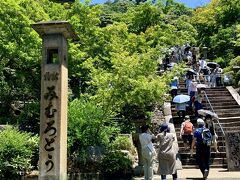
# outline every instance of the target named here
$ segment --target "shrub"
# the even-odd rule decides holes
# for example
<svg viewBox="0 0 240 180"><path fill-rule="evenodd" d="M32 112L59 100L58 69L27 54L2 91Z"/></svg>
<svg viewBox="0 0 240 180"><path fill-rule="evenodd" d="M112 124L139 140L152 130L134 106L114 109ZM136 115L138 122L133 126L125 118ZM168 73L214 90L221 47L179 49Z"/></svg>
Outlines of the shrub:
<svg viewBox="0 0 240 180"><path fill-rule="evenodd" d="M132 161L123 153L119 151L111 151L113 152L108 152L104 157L101 164L102 172L104 174L108 176L119 176L131 174L132 166Z"/></svg>
<svg viewBox="0 0 240 180"><path fill-rule="evenodd" d="M133 145L133 144L129 138L129 137L121 135L119 136L112 142L112 146L114 150L126 150L130 152L131 154L135 154L135 149Z"/></svg>
<svg viewBox="0 0 240 180"><path fill-rule="evenodd" d="M215 59L214 58L214 62L218 63L220 66L221 67L223 68L226 67L226 62L224 58L220 57L219 57Z"/></svg>
<svg viewBox="0 0 240 180"><path fill-rule="evenodd" d="M0 131L0 143L1 141L0 148L0 178L15 179L22 174L25 174L32 170L32 159L33 155L38 149L38 137L34 136L33 137L30 133L22 132L21 132L16 129L11 127L7 127L4 131Z"/></svg>
<svg viewBox="0 0 240 180"><path fill-rule="evenodd" d="M102 148L108 147L113 136L119 133L119 130L112 122L109 115L101 108L103 107L98 106L93 102L88 101L83 99L75 99L74 101L70 102L69 107L69 112L68 116L69 120L68 129L68 137L69 159L71 159L73 163L71 165L70 169L78 169L86 171L89 171L85 168L89 166L87 164L88 158L87 149L90 147L104 147ZM76 160L76 158L78 163L74 163ZM80 164L83 168L79 167ZM89 163L93 163L92 161Z"/></svg>

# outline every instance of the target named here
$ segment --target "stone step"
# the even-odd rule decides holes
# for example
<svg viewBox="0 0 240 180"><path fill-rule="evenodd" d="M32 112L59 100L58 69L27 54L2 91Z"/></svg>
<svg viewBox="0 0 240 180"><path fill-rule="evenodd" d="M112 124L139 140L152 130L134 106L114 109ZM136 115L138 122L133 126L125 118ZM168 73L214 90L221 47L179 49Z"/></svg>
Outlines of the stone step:
<svg viewBox="0 0 240 180"><path fill-rule="evenodd" d="M232 96L230 92L227 90L223 91L206 91L204 92L208 95L207 96L217 95L221 95Z"/></svg>
<svg viewBox="0 0 240 180"><path fill-rule="evenodd" d="M217 144L218 146L224 148L220 151L223 152L225 151L225 138L223 136L219 136L217 140ZM179 148L184 147L183 142L182 138L181 140L179 136L177 136L177 139Z"/></svg>
<svg viewBox="0 0 240 180"><path fill-rule="evenodd" d="M226 153L226 150L225 146L218 146L218 150L222 153ZM184 147L182 146L180 147L179 148L179 153L186 152L186 151ZM213 146L211 148L211 152L214 152L215 153L215 150ZM216 153L217 154L214 156L219 156L217 155L221 153ZM189 151L188 151L187 152L191 152Z"/></svg>
<svg viewBox="0 0 240 180"><path fill-rule="evenodd" d="M232 127L223 127L224 131L233 131L240 130L240 126L236 126Z"/></svg>
<svg viewBox="0 0 240 180"><path fill-rule="evenodd" d="M210 102L214 109L215 106L233 106L238 105L236 101L214 101L216 102L212 101ZM207 102L205 101L205 103L209 103Z"/></svg>
<svg viewBox="0 0 240 180"><path fill-rule="evenodd" d="M235 101L235 99L232 96L223 96L221 97L221 96L208 96L208 98L210 101L211 102L211 100L219 100L219 101L221 100L224 101L224 100L231 100L231 101ZM206 98L205 98L206 99ZM206 100L205 101L206 101Z"/></svg>
<svg viewBox="0 0 240 180"><path fill-rule="evenodd" d="M207 96L211 97L209 96L224 96L222 95L227 96L232 96L228 90L224 91L216 91L210 92L212 91L207 92L205 91L207 95ZM188 90L186 89L179 89L178 92L178 94L188 94Z"/></svg>
<svg viewBox="0 0 240 180"><path fill-rule="evenodd" d="M219 96L212 96L208 97L208 98L208 100L207 99L207 98L202 98L204 99L201 101L205 101L208 102L209 99L210 102L213 103L210 101L218 102L231 101L235 102L235 99L233 97L229 96L221 95L217 95Z"/></svg>
<svg viewBox="0 0 240 180"><path fill-rule="evenodd" d="M194 149L193 157L190 156L190 149L189 151L181 152L180 155L182 159L191 158L195 158L195 156L196 150ZM222 152L216 153L215 151L211 151L211 158L217 158L215 157L221 158L225 158L226 156L226 152Z"/></svg>
<svg viewBox="0 0 240 180"><path fill-rule="evenodd" d="M235 114L238 113L240 114L240 106L216 106L219 108L215 108L215 106L213 106L213 109L215 113L219 115L219 114L223 114L224 113L228 114L232 112ZM171 108L172 114L173 116L177 116L177 111L173 105ZM203 108L206 109L208 108Z"/></svg>
<svg viewBox="0 0 240 180"><path fill-rule="evenodd" d="M227 91L229 90L225 87L207 87L206 90L211 91L223 91L226 90L224 91L228 90Z"/></svg>
<svg viewBox="0 0 240 180"><path fill-rule="evenodd" d="M221 88L206 88L205 92L206 92L208 98L214 110L219 116L219 122L225 133L227 132L240 131L240 107L228 90L224 87ZM182 139L179 138L180 130L180 125L182 120L177 117L177 114L173 103L172 108L173 122L174 122L176 134L178 140L179 150L182 160L183 167L186 168L192 167L196 167L196 163L194 158L190 157L190 153L185 151ZM226 167L227 165L225 142L225 140L222 131L219 125L216 122L216 132L218 136L218 148L221 153L214 153L214 149L212 146L211 160L212 162L211 167ZM210 109L210 106L206 98L204 98L202 103L206 109ZM179 89L179 93L187 94L187 88ZM191 120L191 121L196 128L196 120ZM185 114L192 114L190 111Z"/></svg>
<svg viewBox="0 0 240 180"><path fill-rule="evenodd" d="M226 99L222 98L224 99L212 98L214 99L209 99L209 100L211 104L216 103L223 104L221 103L226 103L227 101L228 105L230 105L228 104L232 105L230 104L235 105L237 104L235 100L233 99ZM204 103L208 103L209 102L205 99L204 98L202 102Z"/></svg>
<svg viewBox="0 0 240 180"><path fill-rule="evenodd" d="M230 106L222 105L213 105L213 109L215 110L222 109L229 109L236 108L240 108L240 106L237 104L233 105L228 105Z"/></svg>
<svg viewBox="0 0 240 180"><path fill-rule="evenodd" d="M210 168L225 168L226 169L227 168L227 164L212 164L211 163ZM182 165L184 169L198 169L199 168L198 165L191 165L185 164L187 165Z"/></svg>
<svg viewBox="0 0 240 180"><path fill-rule="evenodd" d="M211 88L207 87L206 89L205 87L205 92L229 92L228 89L224 88ZM187 91L187 87L186 89L185 85L180 85L180 88L177 90Z"/></svg>
<svg viewBox="0 0 240 180"><path fill-rule="evenodd" d="M225 88L219 89L210 88L206 88L205 91L207 93L213 93L224 92L228 92L229 94L229 90Z"/></svg>
<svg viewBox="0 0 240 180"><path fill-rule="evenodd" d="M227 164L226 152L222 152L218 153L214 152L211 152L211 154L210 161L211 165L216 164ZM190 152L185 152L183 153L178 153L180 154L180 158L183 165L195 165L196 163L196 159L195 161L196 155L194 151L194 153L192 157L191 158Z"/></svg>
<svg viewBox="0 0 240 180"><path fill-rule="evenodd" d="M228 113L217 113L218 117L221 118L226 118L236 116L240 116L240 113L238 112L230 112ZM174 123L176 122L176 124L178 124L182 122L181 118L180 120L176 112L173 112L172 115ZM188 115L190 114L185 114Z"/></svg>
<svg viewBox="0 0 240 180"><path fill-rule="evenodd" d="M236 132L240 130L240 126L235 128L231 128L225 129L227 128L222 128L224 133L229 132ZM218 137L218 141L225 141L224 136L221 130L219 129L220 130L216 130L217 135Z"/></svg>
<svg viewBox="0 0 240 180"><path fill-rule="evenodd" d="M223 113L225 112L221 112L217 113L217 114L219 118L226 117L240 116L240 112L229 112Z"/></svg>
<svg viewBox="0 0 240 180"><path fill-rule="evenodd" d="M229 122L220 122L220 124L223 128L230 127L240 127L240 119L239 121Z"/></svg>
<svg viewBox="0 0 240 180"><path fill-rule="evenodd" d="M225 131L223 132L227 133L238 132L240 132L240 131L239 127L237 130Z"/></svg>
<svg viewBox="0 0 240 180"><path fill-rule="evenodd" d="M226 165L227 163L227 158L211 158L210 160L210 164L213 165L220 165L218 164ZM192 159L181 159L182 165L196 165L196 161L195 158L190 158Z"/></svg>
<svg viewBox="0 0 240 180"><path fill-rule="evenodd" d="M220 141L225 142L224 136L221 131L221 130L217 128L216 131L218 138L218 142L222 142ZM183 143L183 141L184 140L180 139L180 131L176 131L176 136L179 144ZM234 131L239 129L239 127L234 128L230 129L231 128L227 129L226 130L226 131L233 130L234 130Z"/></svg>
<svg viewBox="0 0 240 180"><path fill-rule="evenodd" d="M234 117L220 118L219 117L219 121L224 122L232 122L239 121L240 119L240 115L239 117L235 116Z"/></svg>
<svg viewBox="0 0 240 180"><path fill-rule="evenodd" d="M205 91L207 95L210 94L230 94L228 90L226 89L222 90L218 90L206 89Z"/></svg>
<svg viewBox="0 0 240 180"><path fill-rule="evenodd" d="M235 108L227 109L224 108L220 109L216 109L213 107L215 113L219 114L220 113L225 113L226 112L227 113L232 112L236 113L240 113L240 108L239 107Z"/></svg>

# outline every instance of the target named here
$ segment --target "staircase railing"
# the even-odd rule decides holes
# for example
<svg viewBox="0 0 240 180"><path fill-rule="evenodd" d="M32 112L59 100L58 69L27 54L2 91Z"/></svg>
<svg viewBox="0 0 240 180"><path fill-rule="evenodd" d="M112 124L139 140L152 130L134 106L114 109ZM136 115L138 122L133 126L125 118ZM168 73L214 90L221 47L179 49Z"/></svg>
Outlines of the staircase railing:
<svg viewBox="0 0 240 180"><path fill-rule="evenodd" d="M212 112L216 114L210 101L209 100L209 99L206 92L204 91L205 98L206 98ZM225 136L225 133L220 123L218 118L216 118L217 122L217 124L218 124L223 135ZM196 77L194 78L199 82L197 83L201 83L199 79Z"/></svg>
<svg viewBox="0 0 240 180"><path fill-rule="evenodd" d="M225 138L225 133L223 129L221 124L220 123L218 118L216 118L218 126L219 126L223 136L224 141L222 141L223 144L226 149L226 146L225 141L226 143ZM216 114L212 106L211 102L210 102L206 92L204 91L205 96L210 106L212 112ZM222 156L223 160L223 165L224 163L224 155L223 154L219 155ZM221 151L220 148L219 151Z"/></svg>
<svg viewBox="0 0 240 180"><path fill-rule="evenodd" d="M211 102L210 102L208 97L205 91L204 92L205 98L206 98L208 103L210 107L212 112L216 114L211 104ZM220 123L218 118L216 118L217 122L217 123L219 126L221 130L221 131L225 137L225 133Z"/></svg>

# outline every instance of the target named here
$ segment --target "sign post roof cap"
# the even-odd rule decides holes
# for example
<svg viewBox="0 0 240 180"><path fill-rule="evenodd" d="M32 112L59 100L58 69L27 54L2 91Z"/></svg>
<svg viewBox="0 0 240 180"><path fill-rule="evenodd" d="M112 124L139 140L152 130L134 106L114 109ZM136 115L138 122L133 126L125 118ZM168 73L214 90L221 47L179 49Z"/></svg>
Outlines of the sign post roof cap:
<svg viewBox="0 0 240 180"><path fill-rule="evenodd" d="M32 23L32 28L41 36L42 36L46 34L63 34L65 38L72 38L73 40L77 40L78 38L73 29L71 25L68 21L43 21L45 22L40 22L33 24Z"/></svg>

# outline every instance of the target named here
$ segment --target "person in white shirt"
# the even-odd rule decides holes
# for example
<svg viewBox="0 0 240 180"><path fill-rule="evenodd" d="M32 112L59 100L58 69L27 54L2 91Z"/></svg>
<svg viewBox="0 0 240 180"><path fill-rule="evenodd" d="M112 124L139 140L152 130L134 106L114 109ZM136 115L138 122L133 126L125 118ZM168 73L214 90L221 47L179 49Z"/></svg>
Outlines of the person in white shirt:
<svg viewBox="0 0 240 180"><path fill-rule="evenodd" d="M211 87L216 87L216 79L217 73L216 69L212 69L211 72L210 77Z"/></svg>
<svg viewBox="0 0 240 180"><path fill-rule="evenodd" d="M197 82L195 80L191 80L193 81L189 84L188 91L188 95L190 96L189 107L192 108L192 104L193 98L195 95L197 91Z"/></svg>
<svg viewBox="0 0 240 180"><path fill-rule="evenodd" d="M206 70L207 63L205 59L201 58L199 61L200 66L200 70L203 70L203 72L205 68Z"/></svg>
<svg viewBox="0 0 240 180"><path fill-rule="evenodd" d="M144 180L153 180L153 163L154 157L156 154L156 152L152 142L152 140L156 138L150 131L149 126L147 125L143 125L141 128L142 133L139 136L139 138L141 146L142 155L143 159L144 173Z"/></svg>
<svg viewBox="0 0 240 180"><path fill-rule="evenodd" d="M221 78L223 72L222 67L221 69L218 65L215 70L216 72L216 86L221 86L222 84L222 79L221 81L222 76Z"/></svg>

